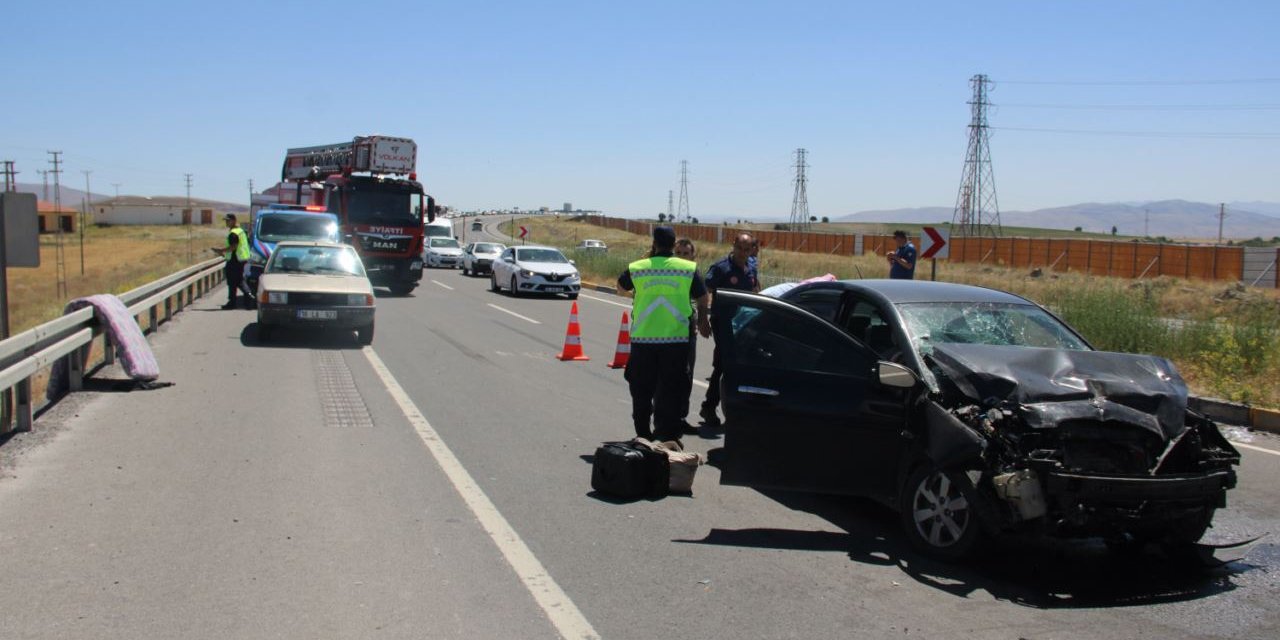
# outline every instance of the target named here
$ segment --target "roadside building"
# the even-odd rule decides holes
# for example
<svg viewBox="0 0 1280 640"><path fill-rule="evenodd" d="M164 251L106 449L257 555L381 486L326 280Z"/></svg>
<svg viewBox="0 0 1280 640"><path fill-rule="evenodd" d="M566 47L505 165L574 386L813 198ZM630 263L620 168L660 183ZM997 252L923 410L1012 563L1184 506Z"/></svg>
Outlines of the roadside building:
<svg viewBox="0 0 1280 640"><path fill-rule="evenodd" d="M94 204L95 223L103 226L118 225L182 225L187 224L210 225L221 220L226 213L241 213L243 210L234 210L221 203L203 200L192 199L190 207L187 206L187 199L183 197L160 197L122 196Z"/></svg>
<svg viewBox="0 0 1280 640"><path fill-rule="evenodd" d="M60 228L65 233L76 232L78 228L80 211L63 205L60 209L52 202L37 201L38 231L42 233L56 233Z"/></svg>

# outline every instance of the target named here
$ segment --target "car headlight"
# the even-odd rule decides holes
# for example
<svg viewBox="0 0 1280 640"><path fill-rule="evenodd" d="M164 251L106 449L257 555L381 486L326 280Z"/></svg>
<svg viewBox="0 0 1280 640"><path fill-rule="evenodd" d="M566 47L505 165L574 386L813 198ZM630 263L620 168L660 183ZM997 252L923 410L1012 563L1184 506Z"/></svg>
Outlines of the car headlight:
<svg viewBox="0 0 1280 640"><path fill-rule="evenodd" d="M282 305L287 304L287 292L266 292L267 302L270 304L278 304Z"/></svg>
<svg viewBox="0 0 1280 640"><path fill-rule="evenodd" d="M520 270L519 273L520 276L526 278L530 278L536 275L535 272L528 270Z"/></svg>
<svg viewBox="0 0 1280 640"><path fill-rule="evenodd" d="M348 294L347 302L348 306L373 306L373 296L368 294Z"/></svg>

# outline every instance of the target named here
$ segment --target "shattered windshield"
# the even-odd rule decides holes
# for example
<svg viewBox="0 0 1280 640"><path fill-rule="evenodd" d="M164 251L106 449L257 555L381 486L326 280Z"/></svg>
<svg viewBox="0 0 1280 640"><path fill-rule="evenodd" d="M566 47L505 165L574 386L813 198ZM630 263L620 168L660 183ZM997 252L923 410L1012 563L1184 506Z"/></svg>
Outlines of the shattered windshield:
<svg viewBox="0 0 1280 640"><path fill-rule="evenodd" d="M1076 350L1091 350L1086 344L1059 321L1039 307L1027 304L949 302L945 303L913 303L897 305L905 321L905 327L913 344L921 354L930 353L932 344L951 343L1019 346Z"/></svg>

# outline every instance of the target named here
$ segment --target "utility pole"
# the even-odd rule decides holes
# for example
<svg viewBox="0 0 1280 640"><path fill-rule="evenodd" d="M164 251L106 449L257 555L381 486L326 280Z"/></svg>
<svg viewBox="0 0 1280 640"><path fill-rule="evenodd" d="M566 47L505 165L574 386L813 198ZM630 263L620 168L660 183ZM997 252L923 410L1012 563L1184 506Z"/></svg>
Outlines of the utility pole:
<svg viewBox="0 0 1280 640"><path fill-rule="evenodd" d="M1217 244L1221 245L1223 240L1223 234L1225 215L1225 203L1220 203L1219 220L1218 240Z"/></svg>
<svg viewBox="0 0 1280 640"><path fill-rule="evenodd" d="M111 183L114 188L115 192L115 199L119 200L119 189L122 184L123 183Z"/></svg>
<svg viewBox="0 0 1280 640"><path fill-rule="evenodd" d="M42 177L43 181L43 196L42 200L48 203L49 197L48 170L39 170L38 173L40 173Z"/></svg>
<svg viewBox="0 0 1280 640"><path fill-rule="evenodd" d="M989 127L987 119L987 108L990 104L987 97L990 80L986 75L979 74L972 77L970 83L973 89L973 96L969 102L971 109L971 121L969 125L969 142L956 204L951 224L952 231L961 236L976 236L989 235L994 238L1001 235L1001 226L989 145Z"/></svg>
<svg viewBox="0 0 1280 640"><path fill-rule="evenodd" d="M691 219L688 200L688 179L687 160L681 160L681 182L679 203L679 207L677 211L677 219L683 220L687 222Z"/></svg>
<svg viewBox="0 0 1280 640"><path fill-rule="evenodd" d="M89 210L92 204L91 200L92 194L90 184L90 178L91 170L82 170L85 176L86 182L86 194L84 204L84 209L81 216L79 227L80 255L80 275L85 276L85 265L84 242L85 224L88 217Z"/></svg>
<svg viewBox="0 0 1280 640"><path fill-rule="evenodd" d="M1149 230L1149 208L1144 208L1144 237L1150 237Z"/></svg>
<svg viewBox="0 0 1280 640"><path fill-rule="evenodd" d="M796 178L794 179L795 187L791 212L790 225L791 230L801 229L810 230L810 215L807 200L807 181L806 170L808 166L806 162L807 151L800 147L796 152Z"/></svg>
<svg viewBox="0 0 1280 640"><path fill-rule="evenodd" d="M193 233L192 228L194 212L191 208L191 196L192 178L193 174L185 173L186 198L186 211L184 217L188 232L188 259L189 263L194 263L193 238Z"/></svg>
<svg viewBox="0 0 1280 640"><path fill-rule="evenodd" d="M3 160L5 181L4 192L13 192L17 190L16 174L19 173L14 169L15 161L8 160L4 161Z"/></svg>
<svg viewBox="0 0 1280 640"><path fill-rule="evenodd" d="M62 213L60 195L61 151L47 151L53 158L49 161L53 166L52 172L54 179L54 215L56 231L55 250L55 266L56 294L60 302L69 295L66 268L64 240L64 231L62 223Z"/></svg>

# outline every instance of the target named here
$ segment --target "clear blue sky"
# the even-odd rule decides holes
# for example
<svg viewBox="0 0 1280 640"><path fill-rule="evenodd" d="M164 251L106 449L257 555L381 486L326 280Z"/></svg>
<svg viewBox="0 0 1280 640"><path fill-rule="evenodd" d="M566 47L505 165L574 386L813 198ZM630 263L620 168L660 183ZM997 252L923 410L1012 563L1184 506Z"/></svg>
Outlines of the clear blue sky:
<svg viewBox="0 0 1280 640"><path fill-rule="evenodd" d="M1255 2L694 2L240 2L20 2L5 9L6 99L0 110L0 158L17 160L23 182L38 182L50 148L65 151L66 181L80 189L90 168L95 191L180 196L185 172L195 173L193 195L245 203L249 178L261 187L276 180L285 147L337 142L365 132L409 136L419 141L419 175L441 202L465 209L552 206L567 202L626 216L664 212L669 188L678 192L679 160L690 162L690 203L694 216L786 217L791 207L794 148L809 149L811 211L833 217L867 209L954 205L966 145L970 75L985 73L995 81L991 126L1023 129L1250 134L1240 138L1111 135L995 130L991 146L1002 211L1079 203L1177 198L1203 201L1280 200L1276 161L1280 145L1280 2ZM1234 109L1066 109L1015 105L1223 105ZM1174 84L1028 84L1032 82L1135 82L1166 81Z"/></svg>

